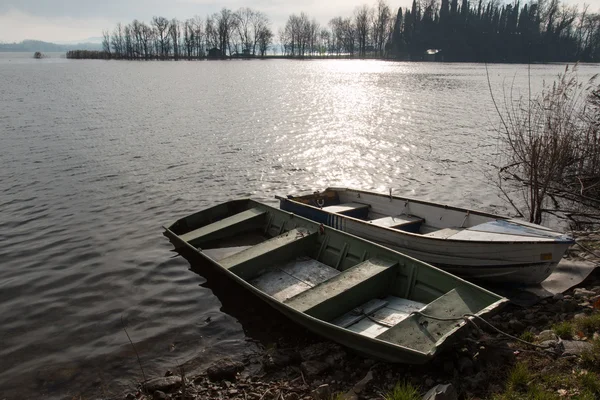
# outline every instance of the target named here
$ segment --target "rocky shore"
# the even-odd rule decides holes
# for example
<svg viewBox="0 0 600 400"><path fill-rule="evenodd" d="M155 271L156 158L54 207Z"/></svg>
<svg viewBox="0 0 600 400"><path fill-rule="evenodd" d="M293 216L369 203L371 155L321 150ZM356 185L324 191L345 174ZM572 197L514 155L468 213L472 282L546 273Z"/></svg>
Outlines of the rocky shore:
<svg viewBox="0 0 600 400"><path fill-rule="evenodd" d="M165 376L149 380L124 397L128 399L239 399L243 400L376 399L515 399L561 399L600 399L600 269L596 269L583 283L568 291L543 300L531 307L526 308L510 305L489 320L495 329L481 322L458 342L424 366L394 365L366 358L336 344L307 333L303 343L290 342L284 337L256 354L239 359L220 359L201 374L188 376L184 368L166 372ZM600 233L577 232L577 237L582 246L575 245L566 257L599 263Z"/></svg>

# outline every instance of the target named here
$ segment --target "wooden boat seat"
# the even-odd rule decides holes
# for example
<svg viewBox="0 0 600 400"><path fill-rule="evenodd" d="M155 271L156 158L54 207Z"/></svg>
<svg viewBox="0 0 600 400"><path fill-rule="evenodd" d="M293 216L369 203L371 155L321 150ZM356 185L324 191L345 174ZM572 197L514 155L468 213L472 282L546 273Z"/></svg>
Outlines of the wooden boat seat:
<svg viewBox="0 0 600 400"><path fill-rule="evenodd" d="M419 231L421 224L423 224L425 220L420 217L408 215L399 215L397 216L388 216L371 220L369 222L374 225L396 229L415 233Z"/></svg>
<svg viewBox="0 0 600 400"><path fill-rule="evenodd" d="M370 206L366 204L352 202L350 203L345 203L324 207L321 210L332 213L335 213L351 217L365 219L368 214Z"/></svg>
<svg viewBox="0 0 600 400"><path fill-rule="evenodd" d="M404 319L410 316L411 312L421 310L426 304L406 299L393 296L388 296L383 299L374 299L335 319L331 323L362 335L374 338L384 332Z"/></svg>
<svg viewBox="0 0 600 400"><path fill-rule="evenodd" d="M386 283L390 281L393 272L392 268L399 262L377 258L371 258L348 269L336 276L310 289L291 298L285 302L290 307L319 319L330 320L340 315L340 308L351 309L385 292L387 288ZM386 273L391 273L388 277Z"/></svg>
<svg viewBox="0 0 600 400"><path fill-rule="evenodd" d="M309 257L300 257L289 262L283 265L278 265L270 269L266 272L249 281L253 286L267 294L282 302L323 282L339 274L338 270Z"/></svg>
<svg viewBox="0 0 600 400"><path fill-rule="evenodd" d="M185 241L193 245L198 244L200 240L206 242L231 236L237 233L261 227L266 214L265 210L258 208L252 208L223 219L179 236L181 240Z"/></svg>
<svg viewBox="0 0 600 400"><path fill-rule="evenodd" d="M443 333L449 333L452 327L460 323L462 319L447 321L436 320L416 314L411 315L375 338L387 341L425 353L431 351L439 340L443 338ZM424 314L442 318L460 318L465 314L478 312L489 304L486 297L464 288L459 287L452 290L430 303L420 311Z"/></svg>
<svg viewBox="0 0 600 400"><path fill-rule="evenodd" d="M220 260L221 265L235 274L246 280L253 278L269 267L289 260L301 255L310 253L310 248L315 245L318 233L309 231L305 229L296 228L285 233L253 246Z"/></svg>

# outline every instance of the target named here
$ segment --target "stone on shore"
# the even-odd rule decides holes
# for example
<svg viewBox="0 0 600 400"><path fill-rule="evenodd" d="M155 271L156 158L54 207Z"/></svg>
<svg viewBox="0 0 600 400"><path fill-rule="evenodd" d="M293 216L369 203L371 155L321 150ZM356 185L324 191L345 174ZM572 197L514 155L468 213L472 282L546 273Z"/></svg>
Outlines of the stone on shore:
<svg viewBox="0 0 600 400"><path fill-rule="evenodd" d="M558 336L551 330L544 330L537 335L537 338L539 342L552 341L556 341L558 340Z"/></svg>
<svg viewBox="0 0 600 400"><path fill-rule="evenodd" d="M573 292L574 296L577 298L591 297L596 295L596 293L594 291L588 290L584 288L575 288Z"/></svg>
<svg viewBox="0 0 600 400"><path fill-rule="evenodd" d="M583 353L587 351L591 351L593 347L593 344L588 342L580 341L567 340L563 340L562 343L564 349L562 355L565 356L574 355L579 356Z"/></svg>
<svg viewBox="0 0 600 400"><path fill-rule="evenodd" d="M330 365L324 362L316 360L309 360L301 363L301 369L303 373L309 377L313 377L321 374L331 367Z"/></svg>
<svg viewBox="0 0 600 400"><path fill-rule="evenodd" d="M318 358L323 358L327 354L331 352L341 350L340 346L333 343L327 342L321 342L306 347L300 350L300 356L303 361L311 360Z"/></svg>
<svg viewBox="0 0 600 400"><path fill-rule="evenodd" d="M311 393L312 397L316 400L327 400L331 399L331 387L327 384L323 384L318 387Z"/></svg>
<svg viewBox="0 0 600 400"><path fill-rule="evenodd" d="M427 392L423 398L423 400L458 400L458 395L453 385L451 384L439 384L434 387Z"/></svg>
<svg viewBox="0 0 600 400"><path fill-rule="evenodd" d="M207 370L207 374L210 379L216 381L216 380L229 379L235 378L236 374L244 369L244 364L241 362L228 359L222 359L213 363Z"/></svg>
<svg viewBox="0 0 600 400"><path fill-rule="evenodd" d="M181 376L169 376L167 377L161 377L152 379L147 381L144 385L145 390L150 393L153 393L157 391L168 391L178 385L181 385Z"/></svg>
<svg viewBox="0 0 600 400"><path fill-rule="evenodd" d="M522 322L518 320L514 319L513 319L509 321L509 326L512 330L517 331L523 331L526 327L526 325Z"/></svg>

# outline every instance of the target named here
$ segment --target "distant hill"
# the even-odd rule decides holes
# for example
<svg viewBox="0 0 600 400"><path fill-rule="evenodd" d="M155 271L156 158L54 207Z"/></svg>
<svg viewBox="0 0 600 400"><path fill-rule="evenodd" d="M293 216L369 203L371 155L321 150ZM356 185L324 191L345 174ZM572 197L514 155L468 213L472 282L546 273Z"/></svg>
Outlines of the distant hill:
<svg viewBox="0 0 600 400"><path fill-rule="evenodd" d="M0 42L0 52L37 52L35 51L44 52L65 52L71 50L102 50L101 44L97 43L90 43L90 42L74 44L58 44L34 40L25 40L19 43L4 43Z"/></svg>

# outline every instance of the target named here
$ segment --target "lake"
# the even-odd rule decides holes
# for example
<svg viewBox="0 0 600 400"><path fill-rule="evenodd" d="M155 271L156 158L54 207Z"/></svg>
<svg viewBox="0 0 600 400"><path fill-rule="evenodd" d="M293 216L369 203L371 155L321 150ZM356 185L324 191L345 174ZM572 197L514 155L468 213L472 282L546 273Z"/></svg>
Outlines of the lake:
<svg viewBox="0 0 600 400"><path fill-rule="evenodd" d="M0 397L8 399L75 396L97 397L120 393L142 378L124 327L134 342L148 376L185 364L200 371L222 355L253 352L261 332L248 326L254 318L272 318L256 315L235 301L237 293L225 290L230 306L225 307L202 277L188 271L189 263L174 254L160 227L188 214L226 200L247 196L276 205L275 196L341 185L418 197L493 212L509 212L488 179L501 155L497 118L491 98L484 64L407 63L376 61L329 60L295 61L288 60L144 62L67 60L56 56L35 61L30 54L0 53L0 326ZM500 102L504 101L503 87L526 96L529 78L526 65L489 65L491 86ZM533 92L555 79L565 65L532 65L530 75ZM585 79L598 71L598 65L580 65L578 74Z"/></svg>

